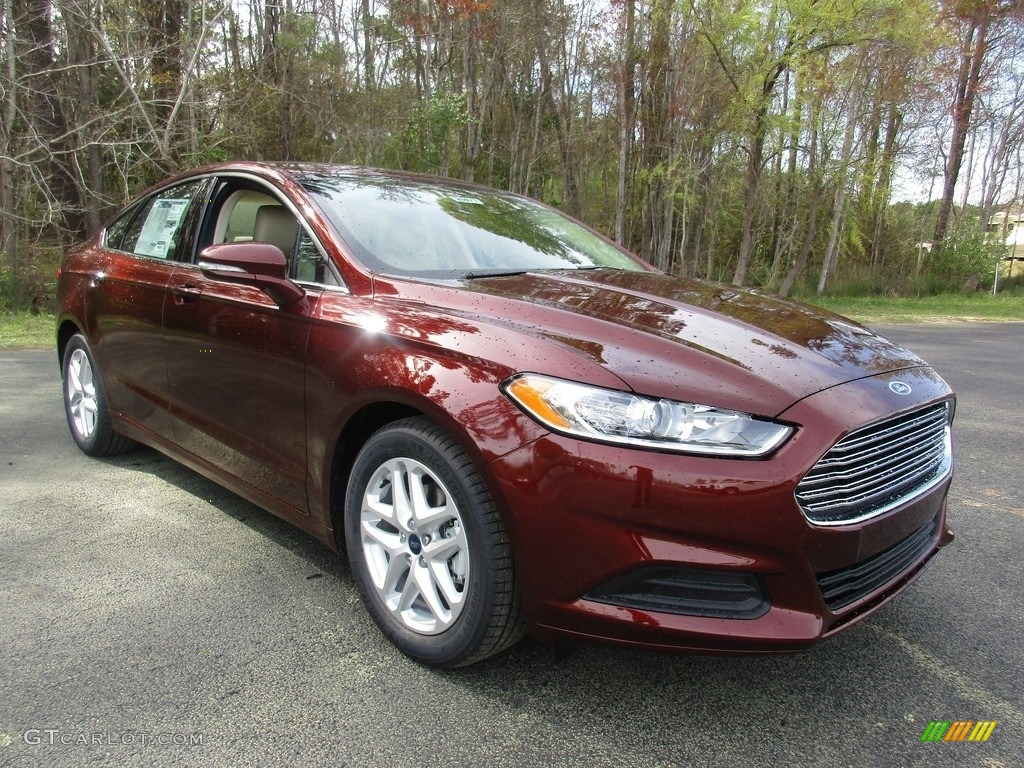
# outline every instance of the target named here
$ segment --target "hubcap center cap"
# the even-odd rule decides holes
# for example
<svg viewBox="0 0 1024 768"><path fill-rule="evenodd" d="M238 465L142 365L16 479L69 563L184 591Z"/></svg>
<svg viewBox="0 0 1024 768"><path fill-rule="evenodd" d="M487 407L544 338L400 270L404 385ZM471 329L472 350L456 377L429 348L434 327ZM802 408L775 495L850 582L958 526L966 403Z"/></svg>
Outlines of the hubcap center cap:
<svg viewBox="0 0 1024 768"><path fill-rule="evenodd" d="M422 550L422 543L419 537L415 534L411 534L408 539L408 544L410 552L414 555L419 555Z"/></svg>

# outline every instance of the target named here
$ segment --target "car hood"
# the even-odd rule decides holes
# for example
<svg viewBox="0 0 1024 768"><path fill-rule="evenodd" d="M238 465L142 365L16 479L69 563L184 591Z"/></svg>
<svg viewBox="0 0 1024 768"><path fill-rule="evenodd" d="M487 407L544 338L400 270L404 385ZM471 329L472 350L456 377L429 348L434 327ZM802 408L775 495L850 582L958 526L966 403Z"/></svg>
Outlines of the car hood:
<svg viewBox="0 0 1024 768"><path fill-rule="evenodd" d="M732 286L677 278L654 272L592 270L530 273L461 281L461 313L489 324L504 326L572 351L609 371L638 393L709 403L763 415L777 415L795 402L814 393L859 378L926 365L919 357L850 320L813 307ZM539 348L532 360L516 361L521 369L557 375L557 356L546 356ZM427 301L449 302L424 296Z"/></svg>

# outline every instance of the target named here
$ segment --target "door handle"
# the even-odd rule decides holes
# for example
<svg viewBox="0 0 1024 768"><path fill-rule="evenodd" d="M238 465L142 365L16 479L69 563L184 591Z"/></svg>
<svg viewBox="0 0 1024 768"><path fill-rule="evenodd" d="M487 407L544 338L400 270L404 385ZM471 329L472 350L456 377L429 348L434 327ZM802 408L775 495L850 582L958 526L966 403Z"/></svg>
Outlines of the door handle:
<svg viewBox="0 0 1024 768"><path fill-rule="evenodd" d="M175 303L182 304L193 301L199 298L201 291L199 286L191 283L187 283L170 289L174 298Z"/></svg>

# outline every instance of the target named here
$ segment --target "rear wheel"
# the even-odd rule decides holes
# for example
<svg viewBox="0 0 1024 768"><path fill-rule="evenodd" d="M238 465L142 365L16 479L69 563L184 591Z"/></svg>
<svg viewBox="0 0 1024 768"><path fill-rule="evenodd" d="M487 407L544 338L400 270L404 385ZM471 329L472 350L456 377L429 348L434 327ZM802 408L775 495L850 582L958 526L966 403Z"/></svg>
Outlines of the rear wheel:
<svg viewBox="0 0 1024 768"><path fill-rule="evenodd" d="M137 445L134 441L116 432L113 428L107 407L98 371L86 340L81 334L75 334L69 341L65 350L62 367L64 407L72 436L82 451L91 456L111 455L129 450Z"/></svg>
<svg viewBox="0 0 1024 768"><path fill-rule="evenodd" d="M523 632L509 541L494 503L468 455L441 428L424 418L410 418L386 426L373 435L356 458L348 490L345 520L346 542L355 581L369 613L387 637L409 656L423 663L445 667L464 666L503 650L521 637Z"/></svg>

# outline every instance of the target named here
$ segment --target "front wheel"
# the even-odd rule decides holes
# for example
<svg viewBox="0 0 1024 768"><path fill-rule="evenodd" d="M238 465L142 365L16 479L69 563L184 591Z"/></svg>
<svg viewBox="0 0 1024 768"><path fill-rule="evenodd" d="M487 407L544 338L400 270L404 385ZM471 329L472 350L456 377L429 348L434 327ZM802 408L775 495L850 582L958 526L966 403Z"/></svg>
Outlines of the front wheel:
<svg viewBox="0 0 1024 768"><path fill-rule="evenodd" d="M102 456L111 455L129 450L137 445L134 441L118 433L113 429L98 371L84 335L76 334L69 341L65 350L62 363L64 407L72 436L82 451L91 456Z"/></svg>
<svg viewBox="0 0 1024 768"><path fill-rule="evenodd" d="M516 642L523 634L510 545L495 504L468 455L441 428L424 418L410 418L388 425L374 434L360 452L352 469L345 509L345 536L354 579L366 607L384 634L406 654L423 663L444 667L464 666L498 652Z"/></svg>

